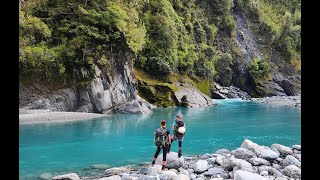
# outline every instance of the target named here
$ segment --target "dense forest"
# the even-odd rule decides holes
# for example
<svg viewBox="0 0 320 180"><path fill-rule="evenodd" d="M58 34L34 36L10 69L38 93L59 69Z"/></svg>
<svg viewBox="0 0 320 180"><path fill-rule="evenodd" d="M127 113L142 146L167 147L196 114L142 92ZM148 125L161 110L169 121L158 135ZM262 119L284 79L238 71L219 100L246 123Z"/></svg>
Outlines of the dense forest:
<svg viewBox="0 0 320 180"><path fill-rule="evenodd" d="M300 0L115 0L111 1L105 0L27 0L19 2L19 72L20 80L25 82L46 81L58 81L64 84L90 79L92 73L85 77L80 74L85 69L91 73L95 66L110 72L116 59L112 57L120 53L124 53L131 58L134 68L164 82L170 82L168 77L186 76L195 81L206 80L211 83L218 82L223 85L237 84L241 87L242 80L231 76L231 72L235 72L241 61L241 49L238 45L233 43L239 36L234 15L236 11L243 13L248 19L249 24L255 35L263 37L263 52L276 51L286 65L293 65L295 73L300 71L301 53L301 4ZM252 56L249 64L244 66L249 75L249 80L253 87L255 96L265 96L264 88L261 84L271 78L271 73L277 69L278 63L267 54L261 58ZM209 87L208 83L202 91L207 92ZM231 77L221 77L229 74Z"/></svg>

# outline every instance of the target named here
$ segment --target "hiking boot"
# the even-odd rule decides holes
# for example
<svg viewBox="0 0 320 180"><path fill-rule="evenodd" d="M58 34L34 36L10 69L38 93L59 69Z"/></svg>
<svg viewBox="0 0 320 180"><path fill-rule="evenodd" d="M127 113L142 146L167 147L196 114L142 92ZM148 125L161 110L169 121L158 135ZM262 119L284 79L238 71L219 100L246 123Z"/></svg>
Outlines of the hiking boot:
<svg viewBox="0 0 320 180"><path fill-rule="evenodd" d="M153 160L151 164L151 166L154 166L155 162L155 160Z"/></svg>

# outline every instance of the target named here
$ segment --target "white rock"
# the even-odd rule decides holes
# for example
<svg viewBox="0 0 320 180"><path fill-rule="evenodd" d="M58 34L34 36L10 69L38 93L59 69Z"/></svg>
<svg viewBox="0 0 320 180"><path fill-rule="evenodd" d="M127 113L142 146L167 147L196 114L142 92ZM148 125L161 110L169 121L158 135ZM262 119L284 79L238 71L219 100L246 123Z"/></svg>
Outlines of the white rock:
<svg viewBox="0 0 320 180"><path fill-rule="evenodd" d="M264 159L260 158L253 158L249 159L249 161L251 164L256 166L261 165L266 165L270 166L271 165L270 162Z"/></svg>
<svg viewBox="0 0 320 180"><path fill-rule="evenodd" d="M75 173L68 173L70 174L66 174L53 177L52 180L80 180L79 176Z"/></svg>
<svg viewBox="0 0 320 180"><path fill-rule="evenodd" d="M236 159L237 158L242 159L247 161L252 158L256 158L257 157L256 154L255 154L249 150L244 148L237 148L236 150L232 151L232 153Z"/></svg>
<svg viewBox="0 0 320 180"><path fill-rule="evenodd" d="M291 155L287 155L285 159L282 161L283 167L289 166L290 165L294 165L298 167L302 166L301 165L301 162L293 156Z"/></svg>
<svg viewBox="0 0 320 180"><path fill-rule="evenodd" d="M206 159L206 161L209 163L207 164L212 164L212 165L216 163L216 157L214 157L210 158Z"/></svg>
<svg viewBox="0 0 320 180"><path fill-rule="evenodd" d="M160 180L175 180L177 178L177 174L173 171L162 171L160 174Z"/></svg>
<svg viewBox="0 0 320 180"><path fill-rule="evenodd" d="M152 176L157 174L161 172L162 168L162 166L157 164L154 165L149 167L148 166L147 175L151 175Z"/></svg>
<svg viewBox="0 0 320 180"><path fill-rule="evenodd" d="M122 173L130 173L130 170L124 167L115 167L113 168L112 168L105 170L104 174L108 176L117 175L121 174Z"/></svg>
<svg viewBox="0 0 320 180"><path fill-rule="evenodd" d="M183 174L179 174L176 178L176 180L190 180L190 179L187 175Z"/></svg>
<svg viewBox="0 0 320 180"><path fill-rule="evenodd" d="M282 144L273 144L270 146L274 148L278 151L279 151L280 154L285 157L285 156L290 155L294 154L293 153L293 151L289 147L281 145Z"/></svg>
<svg viewBox="0 0 320 180"><path fill-rule="evenodd" d="M159 180L161 179L157 176L153 176L143 175L141 176L140 176L138 180Z"/></svg>
<svg viewBox="0 0 320 180"><path fill-rule="evenodd" d="M294 154L293 156L301 162L301 154Z"/></svg>
<svg viewBox="0 0 320 180"><path fill-rule="evenodd" d="M297 150L301 151L301 145L293 145L292 148Z"/></svg>
<svg viewBox="0 0 320 180"><path fill-rule="evenodd" d="M167 161L166 167L168 168L172 168L177 169L183 166L184 164L184 158L182 155L179 159L178 154L179 153L174 152L170 152L170 153L166 155L166 163ZM162 159L163 157L162 152L158 157L155 163L156 164L162 165Z"/></svg>
<svg viewBox="0 0 320 180"><path fill-rule="evenodd" d="M259 156L262 150L266 149L265 148L247 139L245 140L244 140L240 147L243 148L247 149Z"/></svg>
<svg viewBox="0 0 320 180"><path fill-rule="evenodd" d="M222 165L225 158L224 156L220 155L219 154L216 158L216 162L218 165Z"/></svg>
<svg viewBox="0 0 320 180"><path fill-rule="evenodd" d="M121 177L118 175L112 175L114 176L100 178L97 180L121 180Z"/></svg>
<svg viewBox="0 0 320 180"><path fill-rule="evenodd" d="M260 153L259 157L264 159L271 160L275 159L279 157L279 153L276 152L272 150L262 150Z"/></svg>
<svg viewBox="0 0 320 180"><path fill-rule="evenodd" d="M286 176L291 177L296 179L300 179L301 177L301 171L297 166L293 165L288 165L290 166L286 166L283 171Z"/></svg>
<svg viewBox="0 0 320 180"><path fill-rule="evenodd" d="M246 171L238 170L234 172L234 180L268 180L268 179L258 174Z"/></svg>
<svg viewBox="0 0 320 180"><path fill-rule="evenodd" d="M268 176L268 171L263 171L259 174L263 176Z"/></svg>
<svg viewBox="0 0 320 180"><path fill-rule="evenodd" d="M193 166L194 171L198 173L201 173L207 170L207 165L208 165L207 161L203 160L198 160Z"/></svg>

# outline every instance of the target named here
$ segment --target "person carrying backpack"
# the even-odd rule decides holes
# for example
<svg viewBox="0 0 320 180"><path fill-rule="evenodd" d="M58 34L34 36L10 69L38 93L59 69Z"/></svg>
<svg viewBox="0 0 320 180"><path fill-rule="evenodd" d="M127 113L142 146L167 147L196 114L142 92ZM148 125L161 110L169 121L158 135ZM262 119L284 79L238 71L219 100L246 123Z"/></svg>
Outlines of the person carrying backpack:
<svg viewBox="0 0 320 180"><path fill-rule="evenodd" d="M171 145L173 141L178 139L179 143L178 157L180 158L182 155L182 144L184 137L186 129L186 126L183 119L182 115L178 114L175 117L175 122L174 120L172 128L173 132L173 137L171 139L171 143L169 145L168 150L168 154L170 151Z"/></svg>
<svg viewBox="0 0 320 180"><path fill-rule="evenodd" d="M163 152L163 157L162 166L162 170L166 170L165 165L166 167L166 157L168 144L172 143L171 142L170 131L166 129L166 122L165 120L161 120L160 124L160 128L155 129L154 134L154 143L157 147L157 149L152 162L152 166L154 165L157 158L162 148Z"/></svg>

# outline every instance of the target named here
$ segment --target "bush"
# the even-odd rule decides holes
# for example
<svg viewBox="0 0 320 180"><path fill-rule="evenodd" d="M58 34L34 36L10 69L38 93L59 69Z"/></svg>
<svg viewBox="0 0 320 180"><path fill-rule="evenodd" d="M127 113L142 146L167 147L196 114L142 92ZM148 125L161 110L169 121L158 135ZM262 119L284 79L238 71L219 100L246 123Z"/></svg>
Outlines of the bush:
<svg viewBox="0 0 320 180"><path fill-rule="evenodd" d="M253 81L256 85L266 81L266 80L270 79L271 73L271 67L267 60L260 60L256 58L254 58L251 62L248 68L249 72L250 75L253 80Z"/></svg>

